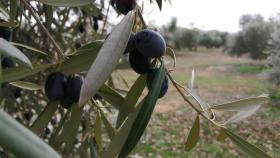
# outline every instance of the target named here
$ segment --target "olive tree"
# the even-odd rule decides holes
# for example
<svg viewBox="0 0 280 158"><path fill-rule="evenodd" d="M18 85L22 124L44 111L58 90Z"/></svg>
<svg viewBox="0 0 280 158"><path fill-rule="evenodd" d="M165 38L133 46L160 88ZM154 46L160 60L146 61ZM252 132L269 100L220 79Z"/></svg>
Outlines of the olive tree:
<svg viewBox="0 0 280 158"><path fill-rule="evenodd" d="M269 21L265 21L263 17L259 15L243 15L240 19L240 24L241 30L237 34L233 35L234 40L230 41L234 43L228 43L227 48L228 48L228 52L233 55L241 55L246 53L250 53L251 58L256 59L262 59L266 57L266 52L268 48L268 40L270 39L270 35L272 30L271 24Z"/></svg>
<svg viewBox="0 0 280 158"><path fill-rule="evenodd" d="M275 105L277 105L279 104L280 96L280 68L280 28L279 17L277 17L273 19L273 32L271 33L271 37L269 41L269 55L267 59L266 65L266 69L263 74L266 79L270 83L268 87L269 93L270 91L270 96L273 102L271 102Z"/></svg>
<svg viewBox="0 0 280 158"><path fill-rule="evenodd" d="M206 121L219 132L223 139L229 138L243 151L253 157L265 158L270 156L229 129L229 124L240 121L252 115L268 98L263 95L217 105L209 105L198 96L193 88L194 80L194 73L192 73L188 87L183 86L173 79L171 71L176 67L176 57L172 49L167 46L162 36L154 29L149 29L142 14L142 9L135 0L98 1L86 0L36 0L32 1L22 0L1 0L0 5L1 15L3 19L0 23L1 29L0 47L1 59L0 80L1 84L0 107L0 154L4 157L55 158L64 157L94 157L111 158L116 157L123 158L128 156L138 143L148 124L158 100L163 97L168 89L168 83L172 84L178 93L195 112L196 118L187 138L185 145L186 153L194 148L199 140L201 118ZM137 79L123 91L115 82L118 78L125 83L123 76L116 77L112 74L119 69L131 69L135 71ZM224 122L217 119L214 110L237 113ZM115 9L121 17L116 24L112 24L109 15L111 6ZM170 55L174 61L173 68L169 69L163 59ZM21 88L20 95L15 95L14 88ZM161 10L162 0L156 0L157 5ZM141 67L145 61L146 67Z"/></svg>

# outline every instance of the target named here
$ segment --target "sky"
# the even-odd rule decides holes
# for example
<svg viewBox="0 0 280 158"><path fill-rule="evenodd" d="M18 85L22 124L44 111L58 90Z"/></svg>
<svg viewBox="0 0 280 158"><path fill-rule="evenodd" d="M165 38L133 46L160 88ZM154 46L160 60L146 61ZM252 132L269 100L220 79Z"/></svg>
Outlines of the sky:
<svg viewBox="0 0 280 158"><path fill-rule="evenodd" d="M151 22L158 26L164 25L169 22L172 17L177 17L179 27L180 26L187 27L191 27L192 23L194 26L204 30L211 30L215 29L223 31L234 32L239 31L239 19L241 15L246 14L260 14L267 18L280 12L280 0L171 0L172 4L167 1L163 1L163 7L161 12L158 8L156 4L150 4L146 3L144 7L144 16L146 20Z"/></svg>

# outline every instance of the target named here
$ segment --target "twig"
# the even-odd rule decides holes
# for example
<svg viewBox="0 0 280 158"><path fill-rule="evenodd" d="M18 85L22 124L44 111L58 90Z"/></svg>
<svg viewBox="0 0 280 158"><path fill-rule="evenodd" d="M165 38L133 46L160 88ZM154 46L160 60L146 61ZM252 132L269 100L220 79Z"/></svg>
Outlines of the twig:
<svg viewBox="0 0 280 158"><path fill-rule="evenodd" d="M54 39L46 28L42 23L39 18L39 16L35 13L33 9L30 5L30 4L27 3L26 0L21 0L24 4L26 7L30 12L36 21L39 26L40 26L43 31L47 36L50 40L54 47L57 53L60 58L65 59L65 57L61 49Z"/></svg>
<svg viewBox="0 0 280 158"><path fill-rule="evenodd" d="M110 6L110 0L109 2L106 14L104 22L102 29L102 31L100 35L100 37L102 37L104 33L106 24L107 24L108 17Z"/></svg>
<svg viewBox="0 0 280 158"><path fill-rule="evenodd" d="M142 15L140 8L138 8L137 11L139 17L142 23L143 27L143 29L146 29L147 27L147 25Z"/></svg>
<svg viewBox="0 0 280 158"><path fill-rule="evenodd" d="M166 68L166 73L168 77L176 89L182 97L195 111L204 118L212 123L217 126L221 126L203 114L204 111L199 110L199 109L192 104L181 90L179 87L181 86L177 84L177 83L172 77L168 70Z"/></svg>

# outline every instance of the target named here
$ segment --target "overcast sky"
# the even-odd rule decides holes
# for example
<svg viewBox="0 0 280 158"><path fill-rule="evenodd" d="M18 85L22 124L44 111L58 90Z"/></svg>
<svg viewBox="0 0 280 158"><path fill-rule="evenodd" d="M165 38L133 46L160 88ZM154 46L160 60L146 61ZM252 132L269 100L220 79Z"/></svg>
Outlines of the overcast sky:
<svg viewBox="0 0 280 158"><path fill-rule="evenodd" d="M280 11L280 0L172 0L172 5L166 1L163 0L163 8L161 12L159 10L157 6L146 3L144 10L144 14L145 18L149 21L153 21L156 25L160 26L170 21L171 17L177 17L179 26L189 27L191 23L194 23L194 26L206 30L216 29L224 31L235 32L239 29L238 21L240 16L247 13L254 14L259 13L267 18L272 15L274 15Z"/></svg>

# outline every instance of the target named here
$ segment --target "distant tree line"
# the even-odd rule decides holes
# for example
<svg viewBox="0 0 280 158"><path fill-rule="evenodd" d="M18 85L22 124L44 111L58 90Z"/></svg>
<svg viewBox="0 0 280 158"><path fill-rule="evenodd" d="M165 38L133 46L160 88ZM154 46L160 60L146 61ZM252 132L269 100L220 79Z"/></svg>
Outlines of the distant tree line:
<svg viewBox="0 0 280 158"><path fill-rule="evenodd" d="M253 15L248 14L241 16L239 22L241 30L236 33L223 32L216 30L205 31L194 27L192 28L188 28L178 27L176 18L171 19L171 22L163 27L163 34L166 39L168 44L178 49L184 48L188 48L190 50L196 50L198 46L202 46L208 48L222 48L225 52L235 56L240 56L244 54L248 54L254 59L262 59L267 57L267 51L269 46L268 42L271 36L273 29L273 24L272 19L266 21L260 14Z"/></svg>
<svg viewBox="0 0 280 158"><path fill-rule="evenodd" d="M265 18L258 14L253 15L247 14L240 17L239 23L240 27L240 31L233 33L222 32L217 30L204 31L197 28L185 28L177 26L177 19L173 18L170 23L162 27L164 37L166 40L168 45L178 49L187 48L192 51L196 51L197 47L216 48L221 48L224 52L229 54L233 56L241 56L247 54L253 59L257 60L262 59L266 59L266 63L265 68L262 74L269 83L268 90L273 101L275 103L279 105L280 101L280 15L277 15L268 19L263 19Z"/></svg>
<svg viewBox="0 0 280 158"><path fill-rule="evenodd" d="M227 52L232 55L236 55L239 56L244 54L249 53L251 58L254 59L264 59L268 56L267 52L269 48L269 41L271 37L271 34L273 30L273 24L271 20L264 20L264 18L260 15L259 14L253 15L246 14L246 15L241 16L239 22L241 30L238 32L234 34L229 35L227 39L227 41L224 47L226 51Z"/></svg>
<svg viewBox="0 0 280 158"><path fill-rule="evenodd" d="M188 28L178 27L177 24L177 19L173 18L170 23L164 26L163 27L163 35L167 42L167 44L177 49L186 48L187 48L192 51L196 51L196 50L198 46L202 46L208 48L218 48L224 45L226 41L226 38L228 34L227 32L223 32L216 30L204 31L197 28Z"/></svg>

